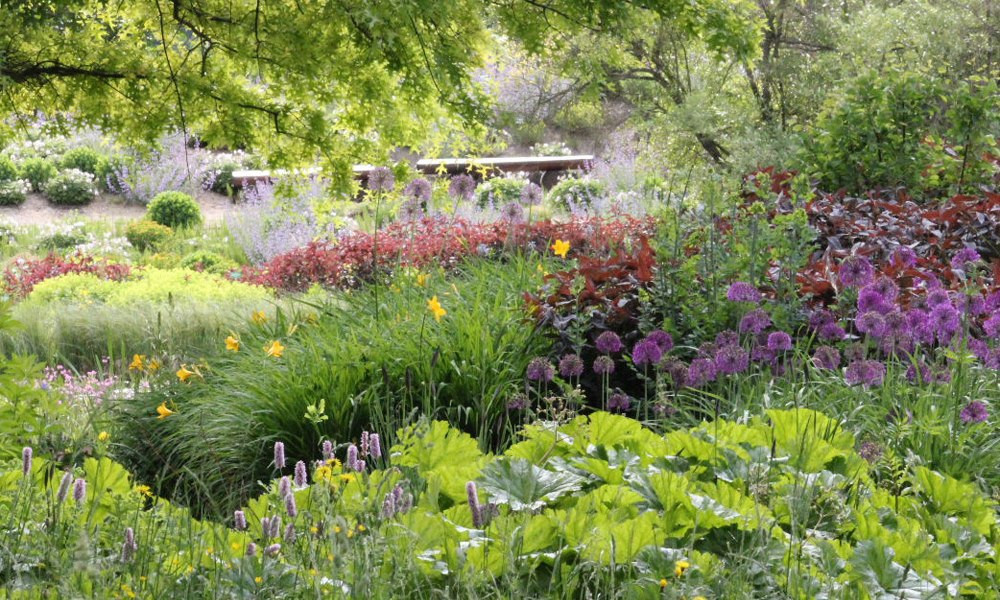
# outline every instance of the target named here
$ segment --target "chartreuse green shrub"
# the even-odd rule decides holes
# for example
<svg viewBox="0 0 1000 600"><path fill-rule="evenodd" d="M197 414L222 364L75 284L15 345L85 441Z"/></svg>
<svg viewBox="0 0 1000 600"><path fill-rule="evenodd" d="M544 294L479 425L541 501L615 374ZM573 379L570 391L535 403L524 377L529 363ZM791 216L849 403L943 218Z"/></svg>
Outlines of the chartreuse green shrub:
<svg viewBox="0 0 1000 600"><path fill-rule="evenodd" d="M125 235L131 245L140 251L155 250L161 246L173 233L171 228L153 221L146 219L132 222L126 228Z"/></svg>
<svg viewBox="0 0 1000 600"><path fill-rule="evenodd" d="M521 292L541 280L537 261L513 259L506 264L477 261L468 264L453 282L435 271L425 280L416 273L401 273L390 285L335 295L325 304L314 323L283 310L274 318L238 333L239 349L211 356L197 366L203 377L192 377L186 384L154 389L139 401L122 404L119 417L135 448L128 460L144 478L169 477L174 494L199 498L228 496L228 506L254 491L258 479L267 475L269 459L262 448L277 435L286 440L290 451L302 454L317 446L322 438L344 440L372 423L389 432L419 413L444 418L480 436L485 447L502 435L508 396L522 386L525 369L532 357L545 353L548 343L526 323ZM167 400L177 407L177 416L159 424L145 419L151 408ZM427 305L436 296L446 314L438 321ZM302 418L309 411L321 411L313 423ZM278 356L271 351L276 341L283 349ZM225 335L220 335L216 342L221 349ZM216 441L206 447L206 435Z"/></svg>
<svg viewBox="0 0 1000 600"><path fill-rule="evenodd" d="M56 464L39 455L25 469L19 460L0 470L0 500L8 526L0 530L0 545L19 567L4 571L6 587L58 596L215 597L439 597L504 598L874 598L991 597L999 585L997 505L974 487L916 464L900 469L896 488L875 480L839 422L808 409L774 410L743 423L720 421L658 435L631 418L600 412L559 422L538 422L521 430L518 442L499 456L483 452L475 439L444 422L423 420L394 434L395 442L350 449L345 438L326 457L313 448L274 450L275 436L256 449L273 463L250 501L216 519L195 520L192 513L158 497L102 452L121 448L120 430L110 429L110 440L78 464ZM186 408L165 399L161 418L148 406L149 428L169 428ZM220 440L205 428L203 445L220 449ZM300 478L283 489L279 476L291 478L301 460ZM85 493L74 499L75 481L86 482ZM102 557L80 570L80 557ZM62 500L59 486L70 483Z"/></svg>
<svg viewBox="0 0 1000 600"><path fill-rule="evenodd" d="M19 165L19 177L29 182L33 192L41 192L49 180L56 175L58 171L57 167L53 161L45 158L35 157L30 157L23 160Z"/></svg>
<svg viewBox="0 0 1000 600"><path fill-rule="evenodd" d="M147 207L147 217L155 222L175 229L189 227L199 224L202 220L199 206L191 196L182 192L170 191L161 193L154 197Z"/></svg>
<svg viewBox="0 0 1000 600"><path fill-rule="evenodd" d="M185 256L181 259L180 264L184 268L218 274L226 274L236 269L239 265L234 261L217 253L205 250L197 250Z"/></svg>
<svg viewBox="0 0 1000 600"><path fill-rule="evenodd" d="M166 269L146 268L123 282L104 280L89 274L70 274L48 279L35 286L25 302L37 305L62 301L76 301L123 306L138 302L150 302L154 303L247 300L268 300L272 293L261 287L227 280L214 274L196 272L186 269Z"/></svg>

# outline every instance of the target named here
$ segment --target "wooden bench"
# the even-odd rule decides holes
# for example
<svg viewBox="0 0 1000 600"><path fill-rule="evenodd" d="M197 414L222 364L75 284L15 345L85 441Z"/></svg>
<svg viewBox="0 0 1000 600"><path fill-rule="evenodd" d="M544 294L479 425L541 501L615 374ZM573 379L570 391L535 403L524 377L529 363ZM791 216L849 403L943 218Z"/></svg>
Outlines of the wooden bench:
<svg viewBox="0 0 1000 600"><path fill-rule="evenodd" d="M465 158L421 159L415 165L417 171L430 176L445 174L452 176L467 173L481 180L483 173L512 173L523 172L529 174L529 179L549 188L562 172L588 169L594 160L594 155L574 155L570 156ZM273 174L268 170L238 170L233 172L233 186L238 189L248 184L269 180ZM353 170L355 178L364 186L370 172L377 167L371 165L354 165ZM298 172L308 175L315 175L321 172L317 167ZM289 173L280 169L273 173L278 176Z"/></svg>

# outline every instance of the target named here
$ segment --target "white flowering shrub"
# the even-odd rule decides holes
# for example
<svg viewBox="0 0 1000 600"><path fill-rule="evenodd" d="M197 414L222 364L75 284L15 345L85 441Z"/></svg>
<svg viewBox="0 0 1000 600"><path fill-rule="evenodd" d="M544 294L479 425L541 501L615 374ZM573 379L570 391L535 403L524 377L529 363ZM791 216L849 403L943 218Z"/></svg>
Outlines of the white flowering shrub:
<svg viewBox="0 0 1000 600"><path fill-rule="evenodd" d="M94 175L77 169L66 169L61 171L46 184L44 194L53 204L68 206L77 206L87 204L96 197L98 193Z"/></svg>

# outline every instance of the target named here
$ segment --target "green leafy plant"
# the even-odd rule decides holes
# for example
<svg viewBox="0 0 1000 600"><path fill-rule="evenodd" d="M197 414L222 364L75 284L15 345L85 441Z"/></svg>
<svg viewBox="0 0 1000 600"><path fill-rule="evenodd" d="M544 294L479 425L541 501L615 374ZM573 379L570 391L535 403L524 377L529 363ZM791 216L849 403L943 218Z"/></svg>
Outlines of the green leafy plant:
<svg viewBox="0 0 1000 600"><path fill-rule="evenodd" d="M109 162L107 157L98 151L88 147L78 147L70 150L63 154L59 162L59 166L64 169L74 169L88 173L94 176L96 180L102 181L109 172Z"/></svg>
<svg viewBox="0 0 1000 600"><path fill-rule="evenodd" d="M201 220L201 213L198 204L190 195L180 192L162 192L152 199L147 208L147 217L154 222L176 229L188 227L199 224Z"/></svg>
<svg viewBox="0 0 1000 600"><path fill-rule="evenodd" d="M10 157L5 154L0 154L0 182L12 181L18 177L18 170Z"/></svg>
<svg viewBox="0 0 1000 600"><path fill-rule="evenodd" d="M169 226L163 225L154 221L146 219L132 222L126 228L125 235L131 245L141 252L150 251L154 251L170 238L174 231Z"/></svg>
<svg viewBox="0 0 1000 600"><path fill-rule="evenodd" d="M588 208L596 201L606 196L608 192L607 187L602 181L586 176L580 177L569 177L562 180L548 192L548 198L558 206L567 210Z"/></svg>
<svg viewBox="0 0 1000 600"><path fill-rule="evenodd" d="M21 204L26 200L26 196L30 188L30 184L24 180L13 180L11 181L0 182L0 205L5 206L16 206Z"/></svg>
<svg viewBox="0 0 1000 600"><path fill-rule="evenodd" d="M20 177L26 180L30 183L32 191L37 192L43 191L48 181L58 173L58 169L55 163L49 159L38 157L30 157L23 160L19 165L19 169Z"/></svg>
<svg viewBox="0 0 1000 600"><path fill-rule="evenodd" d="M94 176L89 173L74 169L67 169L61 171L46 183L44 194L54 204L66 206L78 206L86 204L93 200L97 195Z"/></svg>
<svg viewBox="0 0 1000 600"><path fill-rule="evenodd" d="M499 209L508 203L520 201L522 191L526 183L522 178L494 177L483 181L476 189L476 203L481 209L490 206Z"/></svg>
<svg viewBox="0 0 1000 600"><path fill-rule="evenodd" d="M234 261L217 253L205 250L198 250L183 257L180 262L180 266L197 271L203 271L216 274L227 274L238 268L239 265Z"/></svg>

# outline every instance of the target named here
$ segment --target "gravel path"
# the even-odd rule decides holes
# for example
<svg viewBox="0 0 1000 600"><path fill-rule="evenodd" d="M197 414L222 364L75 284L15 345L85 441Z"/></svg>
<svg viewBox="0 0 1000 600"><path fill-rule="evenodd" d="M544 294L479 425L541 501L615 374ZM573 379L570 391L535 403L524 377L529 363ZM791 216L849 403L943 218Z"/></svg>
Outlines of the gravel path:
<svg viewBox="0 0 1000 600"><path fill-rule="evenodd" d="M141 219L145 214L146 208L140 205L123 203L120 196L103 194L87 205L79 207L62 207L54 205L40 194L29 194L25 202L18 207L0 206L0 223L19 225L44 225L56 222L69 217L74 218L117 220L126 220ZM209 224L222 222L226 213L233 205L228 197L210 192L200 192L196 197L200 205L204 221Z"/></svg>

